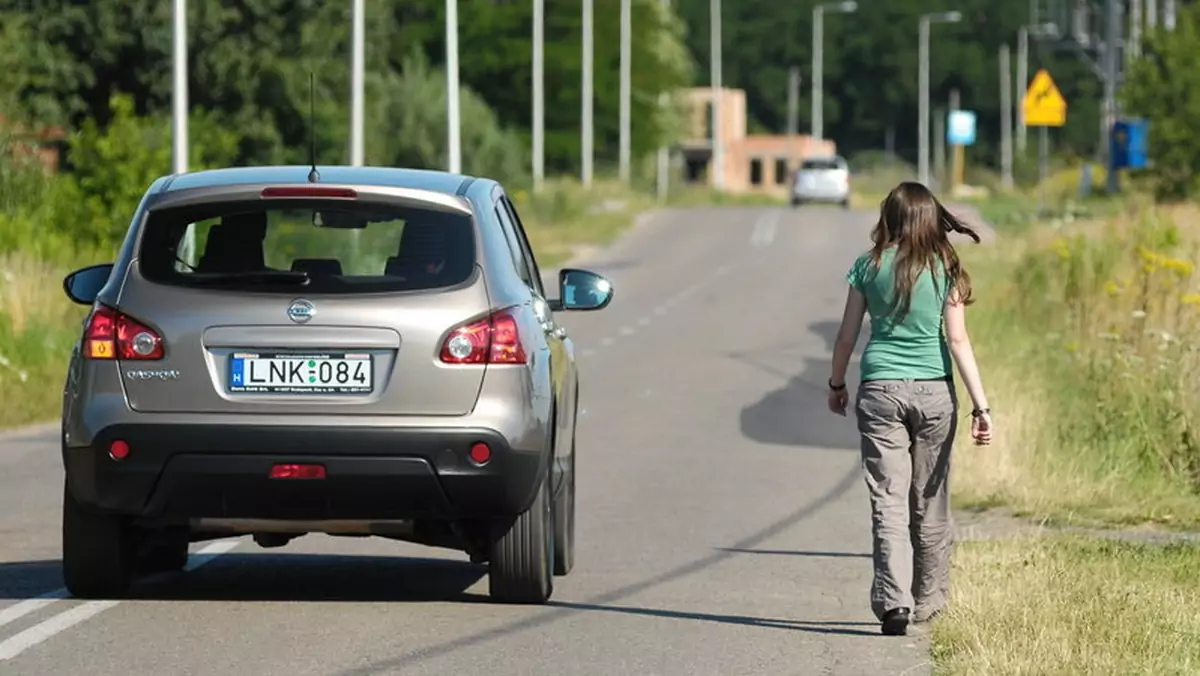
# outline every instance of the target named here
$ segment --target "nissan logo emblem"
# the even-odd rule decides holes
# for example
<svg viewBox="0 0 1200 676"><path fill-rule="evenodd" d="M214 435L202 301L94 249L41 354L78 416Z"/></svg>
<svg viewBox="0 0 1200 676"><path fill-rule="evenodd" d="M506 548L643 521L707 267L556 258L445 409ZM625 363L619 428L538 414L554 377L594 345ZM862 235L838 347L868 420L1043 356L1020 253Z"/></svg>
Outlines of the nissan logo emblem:
<svg viewBox="0 0 1200 676"><path fill-rule="evenodd" d="M314 305L308 300L299 299L292 302L287 311L287 316L294 322L300 324L308 322L316 313Z"/></svg>

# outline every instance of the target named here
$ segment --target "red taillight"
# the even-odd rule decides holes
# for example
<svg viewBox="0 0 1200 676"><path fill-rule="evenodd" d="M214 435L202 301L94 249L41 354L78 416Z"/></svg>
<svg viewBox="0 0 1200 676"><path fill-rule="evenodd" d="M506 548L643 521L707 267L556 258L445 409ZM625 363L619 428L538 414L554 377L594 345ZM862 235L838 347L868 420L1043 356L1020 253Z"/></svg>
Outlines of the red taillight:
<svg viewBox="0 0 1200 676"><path fill-rule="evenodd" d="M451 332L443 344L440 354L440 361L451 364L526 364L527 357L520 338L517 319L512 309L497 312L485 318L460 327Z"/></svg>
<svg viewBox="0 0 1200 676"><path fill-rule="evenodd" d="M98 304L89 318L84 335L84 353L87 359L106 360L114 359L127 360L155 360L162 359L165 353L162 338L156 332L130 317L112 308Z"/></svg>
<svg viewBox="0 0 1200 676"><path fill-rule="evenodd" d="M277 464L272 467L269 475L271 479L326 479L326 470L323 465L315 464Z"/></svg>
<svg viewBox="0 0 1200 676"><path fill-rule="evenodd" d="M357 193L354 189L345 188L323 187L297 186L295 187L272 187L264 189L261 194L261 198L332 198L357 199Z"/></svg>

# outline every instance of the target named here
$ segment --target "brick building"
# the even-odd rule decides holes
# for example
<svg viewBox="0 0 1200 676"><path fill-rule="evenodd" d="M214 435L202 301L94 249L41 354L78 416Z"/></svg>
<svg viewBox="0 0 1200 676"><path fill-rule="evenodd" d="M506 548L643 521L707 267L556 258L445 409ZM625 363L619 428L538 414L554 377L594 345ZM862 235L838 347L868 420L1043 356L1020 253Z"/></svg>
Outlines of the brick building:
<svg viewBox="0 0 1200 676"><path fill-rule="evenodd" d="M790 178L804 158L812 156L828 156L836 153L836 145L830 140L818 141L807 135L751 135L747 133L748 123L746 98L744 90L724 88L720 90L722 121L720 135L724 151L723 167L724 189L731 193L761 192L782 195L786 193ZM680 142L678 149L684 160L687 182L703 182L713 186L712 157L712 88L702 87L686 90L690 109L691 133Z"/></svg>

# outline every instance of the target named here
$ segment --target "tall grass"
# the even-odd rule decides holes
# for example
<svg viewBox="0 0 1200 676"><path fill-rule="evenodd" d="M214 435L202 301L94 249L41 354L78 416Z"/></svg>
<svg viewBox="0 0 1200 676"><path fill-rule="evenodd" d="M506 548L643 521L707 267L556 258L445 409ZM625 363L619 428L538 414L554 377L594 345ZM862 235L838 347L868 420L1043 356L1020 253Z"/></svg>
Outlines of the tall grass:
<svg viewBox="0 0 1200 676"><path fill-rule="evenodd" d="M994 407L1000 437L995 447L969 450L959 455L956 483L960 506L1006 505L1023 514L1076 523L1147 521L1184 526L1200 525L1200 288L1194 262L1200 249L1200 210L1142 208L1106 220L1036 228L1006 237L1000 245L966 254L981 300L968 314Z"/></svg>

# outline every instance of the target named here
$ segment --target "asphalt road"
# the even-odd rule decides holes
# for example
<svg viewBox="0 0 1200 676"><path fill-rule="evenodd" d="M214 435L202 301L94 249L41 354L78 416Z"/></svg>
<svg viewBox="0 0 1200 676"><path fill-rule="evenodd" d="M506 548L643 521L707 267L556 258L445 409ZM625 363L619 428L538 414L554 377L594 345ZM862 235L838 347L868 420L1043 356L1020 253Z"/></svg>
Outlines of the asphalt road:
<svg viewBox="0 0 1200 676"><path fill-rule="evenodd" d="M615 281L616 298L608 310L563 319L580 350L583 413L579 428L578 564L571 576L559 579L549 607L508 607L489 603L485 572L456 553L385 541L307 536L282 549L262 550L247 539L194 545L190 572L143 583L135 600L86 602L62 598L59 557L61 469L54 428L0 438L0 674L235 674L244 675L473 674L686 675L928 673L927 639L882 637L868 608L869 510L859 470L854 423L824 410L829 356L844 297L843 271L866 245L872 214L829 207L700 209L659 214L587 263Z"/></svg>

